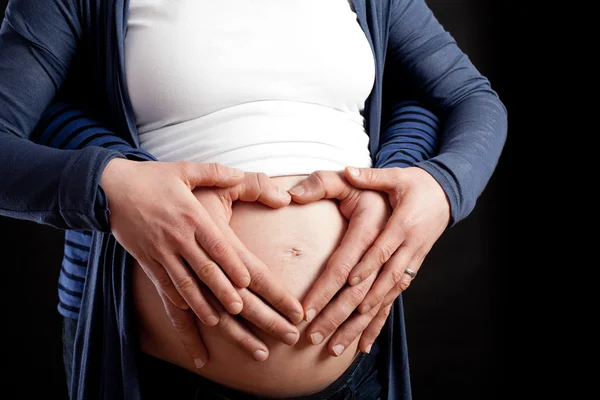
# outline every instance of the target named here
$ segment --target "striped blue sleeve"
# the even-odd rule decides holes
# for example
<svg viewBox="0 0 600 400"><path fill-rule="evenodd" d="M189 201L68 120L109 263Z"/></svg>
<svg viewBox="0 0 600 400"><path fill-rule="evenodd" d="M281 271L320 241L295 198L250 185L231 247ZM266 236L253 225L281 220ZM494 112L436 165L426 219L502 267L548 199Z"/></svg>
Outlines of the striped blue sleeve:
<svg viewBox="0 0 600 400"><path fill-rule="evenodd" d="M416 101L403 101L393 106L388 121L382 128L380 139L380 146L375 158L375 168L410 167L417 163L431 158L437 154L439 147L439 139L440 123L437 116Z"/></svg>
<svg viewBox="0 0 600 400"><path fill-rule="evenodd" d="M93 117L91 113L64 102L56 102L45 111L30 139L36 143L59 149L80 149L93 146L110 149L120 152L128 159L138 161L157 161L155 157L141 148L136 148L115 133L108 129L97 119Z"/></svg>
<svg viewBox="0 0 600 400"><path fill-rule="evenodd" d="M153 161L157 159L142 149L133 147L125 140L107 128L89 112L64 102L55 102L44 112L30 139L39 144L54 148L75 150L93 146L115 150L128 159L139 161ZM92 235L90 231L65 230L64 253L58 283L58 294L59 302L57 308L61 315L69 318L78 319L81 305L83 292L92 243Z"/></svg>

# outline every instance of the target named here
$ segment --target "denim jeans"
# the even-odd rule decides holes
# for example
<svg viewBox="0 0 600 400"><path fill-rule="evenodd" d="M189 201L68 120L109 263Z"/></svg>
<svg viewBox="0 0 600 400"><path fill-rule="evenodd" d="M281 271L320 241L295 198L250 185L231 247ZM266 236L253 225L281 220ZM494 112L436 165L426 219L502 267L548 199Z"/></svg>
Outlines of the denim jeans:
<svg viewBox="0 0 600 400"><path fill-rule="evenodd" d="M256 400L265 398L252 395L220 385L184 369L146 354L140 354L141 376L143 399L156 399L209 400ZM376 362L378 347L374 344L370 354L359 354L344 374L326 388L316 393L307 396L288 398L288 400L379 400L382 387L378 381Z"/></svg>

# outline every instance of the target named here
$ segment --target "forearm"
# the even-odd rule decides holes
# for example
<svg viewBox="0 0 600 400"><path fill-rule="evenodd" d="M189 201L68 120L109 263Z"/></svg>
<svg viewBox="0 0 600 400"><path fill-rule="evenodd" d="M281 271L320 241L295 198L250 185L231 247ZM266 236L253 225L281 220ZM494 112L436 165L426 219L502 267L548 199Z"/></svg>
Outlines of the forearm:
<svg viewBox="0 0 600 400"><path fill-rule="evenodd" d="M0 132L0 158L4 172L0 176L0 215L45 224L61 229L75 229L109 231L106 197L99 185L102 170L111 159L123 156L118 152L113 150L91 147L81 150L58 150L35 144L28 140Z"/></svg>
<svg viewBox="0 0 600 400"><path fill-rule="evenodd" d="M374 168L408 167L413 166L417 163L430 158L437 154L439 143L439 135L440 131L439 120L436 116L415 100L395 102L391 112L391 116L383 128L380 140L380 147L376 155Z"/></svg>
<svg viewBox="0 0 600 400"><path fill-rule="evenodd" d="M507 123L505 110L501 103L486 96L482 98L471 96L455 107L446 117L439 155L415 165L430 173L442 186L451 204L451 225L467 217L474 207L478 198L485 188L495 169L506 138Z"/></svg>
<svg viewBox="0 0 600 400"><path fill-rule="evenodd" d="M423 0L396 0L393 11L386 65L388 81L383 84L392 91L401 91L405 88L397 82L405 83L415 96L441 118L440 153L430 160L421 161L417 165L430 173L441 185L450 201L451 209L451 225L463 219L472 211L477 199L483 191L497 163L506 139L507 127L506 110L487 78L482 76L467 56L460 49L453 38L441 25Z"/></svg>
<svg viewBox="0 0 600 400"><path fill-rule="evenodd" d="M30 137L44 111L55 97L63 83L76 52L81 31L75 5L69 0L51 0L40 2L33 0L15 0L10 2L0 32L0 134L0 215L37 222L65 229L108 230L106 199L98 184L103 167L113 158L121 156L117 151L95 147L78 150L63 150L53 149L31 142Z"/></svg>

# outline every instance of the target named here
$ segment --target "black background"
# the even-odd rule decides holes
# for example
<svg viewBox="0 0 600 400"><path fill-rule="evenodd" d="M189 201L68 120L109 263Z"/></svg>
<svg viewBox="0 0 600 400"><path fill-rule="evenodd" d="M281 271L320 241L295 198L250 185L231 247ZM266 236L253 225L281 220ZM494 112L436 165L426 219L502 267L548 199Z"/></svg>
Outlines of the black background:
<svg viewBox="0 0 600 400"><path fill-rule="evenodd" d="M488 77L509 110L509 132L507 144L495 173L470 216L445 233L433 248L410 289L404 294L414 399L498 399L510 394L508 361L511 354L511 299L519 287L509 286L512 253L509 247L511 222L515 220L516 143L522 148L529 142L533 130L529 98L523 94L526 78L534 73L540 62L533 50L537 29L532 8L527 1L476 0L428 0L428 4L482 73ZM58 273L62 256L63 232L46 226L0 217L0 228L4 238L0 242L1 261L0 298L2 306L0 353L5 369L0 376L1 398L66 398L61 356L60 319L56 309ZM0 13L6 5L7 0L0 0Z"/></svg>

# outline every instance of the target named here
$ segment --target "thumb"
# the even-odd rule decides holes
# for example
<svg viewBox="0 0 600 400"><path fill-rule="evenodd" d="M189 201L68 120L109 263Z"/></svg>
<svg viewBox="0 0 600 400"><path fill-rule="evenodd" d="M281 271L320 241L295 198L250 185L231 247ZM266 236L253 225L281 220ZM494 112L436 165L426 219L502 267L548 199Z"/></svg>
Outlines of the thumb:
<svg viewBox="0 0 600 400"><path fill-rule="evenodd" d="M236 168L230 168L224 165L217 163L201 163L185 161L179 163L181 167L182 178L188 185L192 189L199 186L206 186L229 187L233 186L241 182L244 177L244 172Z"/></svg>
<svg viewBox="0 0 600 400"><path fill-rule="evenodd" d="M280 208L289 204L291 200L290 194L278 187L268 175L264 173L247 172L242 183L230 189L232 196L232 200L239 200L247 202L260 202L273 208Z"/></svg>
<svg viewBox="0 0 600 400"><path fill-rule="evenodd" d="M344 173L347 180L354 186L358 188L385 191L392 191L396 189L398 184L398 175L401 173L399 168L364 168L346 167Z"/></svg>

